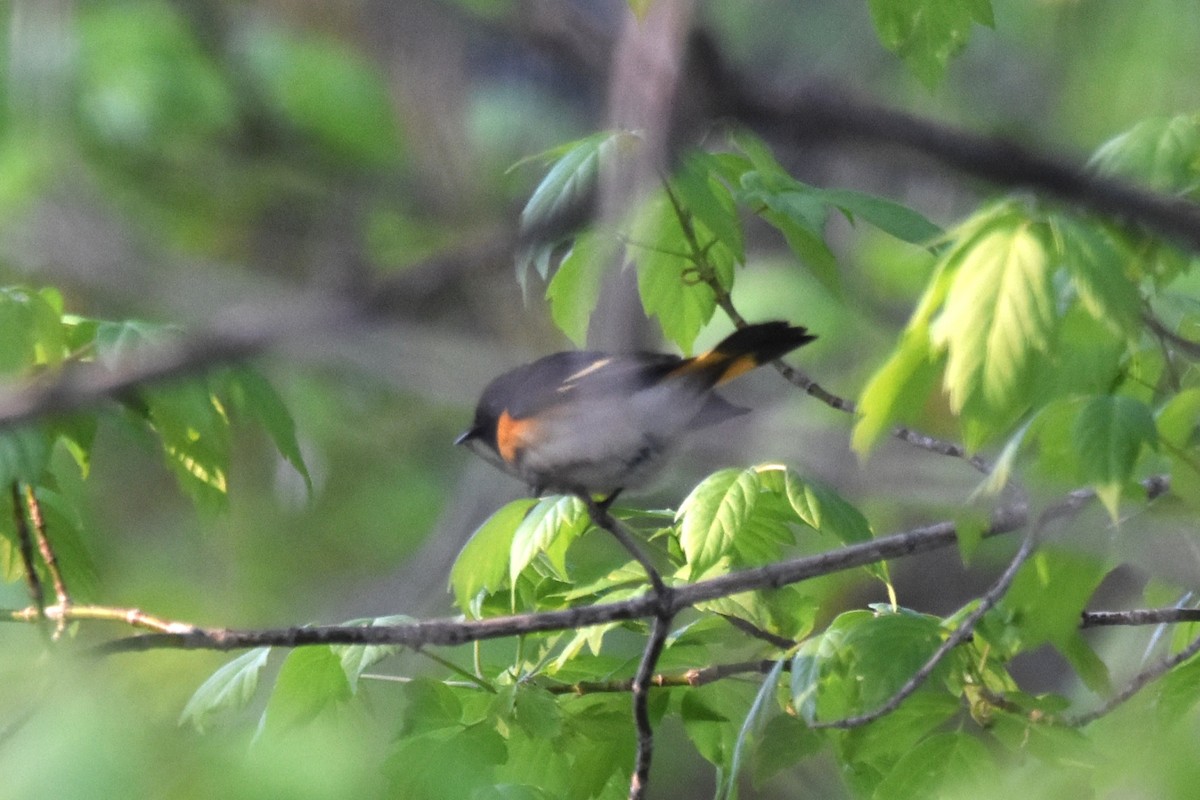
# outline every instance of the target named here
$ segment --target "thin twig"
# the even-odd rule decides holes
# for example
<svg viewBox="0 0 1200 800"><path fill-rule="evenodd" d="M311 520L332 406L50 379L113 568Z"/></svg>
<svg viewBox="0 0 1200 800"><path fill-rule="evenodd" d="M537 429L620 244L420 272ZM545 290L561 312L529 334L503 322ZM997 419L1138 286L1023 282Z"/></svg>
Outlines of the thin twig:
<svg viewBox="0 0 1200 800"><path fill-rule="evenodd" d="M629 800L640 800L648 783L653 753L653 730L649 714L648 695L655 669L665 645L673 615L660 609L654 620L649 638L631 688L633 699L633 711L637 737L637 751L634 770L630 782Z"/></svg>
<svg viewBox="0 0 1200 800"><path fill-rule="evenodd" d="M1097 709L1078 716L1066 718L1064 722L1069 725L1082 727L1108 714L1127 701L1148 685L1181 664L1187 661L1200 652L1200 637L1196 637L1186 648L1139 673L1118 693Z"/></svg>
<svg viewBox="0 0 1200 800"><path fill-rule="evenodd" d="M749 621L730 614L717 614L735 628L748 635L766 642L780 649L788 650L796 646L797 642L793 640L762 628Z"/></svg>
<svg viewBox="0 0 1200 800"><path fill-rule="evenodd" d="M24 497L29 517L32 522L38 548L52 581L58 605L64 607L71 605L71 599L59 567L57 556L49 541L45 520L34 487L30 484L24 484ZM62 631L63 623L60 619L58 633Z"/></svg>
<svg viewBox="0 0 1200 800"><path fill-rule="evenodd" d="M0 621L32 622L44 618L63 624L67 622L88 620L117 622L136 628L167 636L191 636L200 633L202 629L190 623L170 620L144 612L139 609L102 606L98 605L80 605L72 604L67 606L53 605L39 609L35 606L22 609L0 612Z"/></svg>
<svg viewBox="0 0 1200 800"><path fill-rule="evenodd" d="M41 619L45 617L45 599L43 586L34 561L32 537L21 499L21 495L18 482L14 481L11 485L11 499L13 507L14 523L17 531L18 547L28 588L32 602L33 619Z"/></svg>
<svg viewBox="0 0 1200 800"><path fill-rule="evenodd" d="M589 516L595 525L611 534L632 557L640 564L647 574L653 590L658 596L665 596L667 588L655 566L636 541L610 513L606 505L599 503L587 491L580 491L575 494L586 506Z"/></svg>
<svg viewBox="0 0 1200 800"><path fill-rule="evenodd" d="M1138 626L1200 622L1200 609L1192 608L1163 608L1159 609L1139 609L1120 611L1085 611L1081 613L1081 628L1087 628L1107 626Z"/></svg>
<svg viewBox="0 0 1200 800"><path fill-rule="evenodd" d="M970 454L960 445L925 434L905 426L897 426L892 429L893 437L919 448L938 454L962 459L978 471L986 475L991 473L992 467L988 461L980 456ZM830 392L804 373L780 360L775 360L772 365L785 379L819 401L838 411L852 415L858 414L856 402ZM718 304L737 328L744 328L749 324L733 304L729 293L714 278L706 281L715 294Z"/></svg>
<svg viewBox="0 0 1200 800"><path fill-rule="evenodd" d="M1045 509L1026 534L1017 552L996 582L980 598L976 607L962 619L958 626L939 646L919 670L883 704L869 712L837 720L814 723L809 727L847 729L866 725L894 711L926 681L937 667L951 651L969 638L984 615L994 607L1009 589L1019 570L1034 552L1046 525L1053 520L1076 513L1096 496L1091 490L1078 490L1068 494L1065 499Z"/></svg>

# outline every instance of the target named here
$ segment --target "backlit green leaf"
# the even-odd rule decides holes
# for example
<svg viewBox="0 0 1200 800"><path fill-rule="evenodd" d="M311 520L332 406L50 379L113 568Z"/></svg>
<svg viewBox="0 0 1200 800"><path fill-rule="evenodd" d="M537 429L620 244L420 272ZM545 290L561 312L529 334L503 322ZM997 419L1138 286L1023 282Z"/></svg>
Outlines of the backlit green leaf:
<svg viewBox="0 0 1200 800"><path fill-rule="evenodd" d="M578 235L547 286L546 295L554 323L580 348L586 344L589 320L599 298L603 276L615 257L615 249L612 243L597 231L585 231Z"/></svg>
<svg viewBox="0 0 1200 800"><path fill-rule="evenodd" d="M514 536L518 527L536 501L531 498L521 498L507 504L491 515L473 534L457 557L450 574L450 587L454 594L457 606L465 613L470 613L472 602L480 592L494 593L504 586L509 573L510 554Z"/></svg>
<svg viewBox="0 0 1200 800"><path fill-rule="evenodd" d="M858 217L903 241L920 246L929 246L934 240L943 235L943 230L918 212L896 202L857 191L840 189L836 190L827 189L820 192L820 196L829 204L836 206L851 218Z"/></svg>
<svg viewBox="0 0 1200 800"><path fill-rule="evenodd" d="M180 723L189 722L202 733L215 718L222 713L241 710L247 705L257 689L261 672L271 651L270 647L258 647L237 656L214 672L193 694L185 706L180 716Z"/></svg>
<svg viewBox="0 0 1200 800"><path fill-rule="evenodd" d="M538 555L547 552L552 542L564 539L569 542L582 534L589 524L589 517L583 503L573 495L543 497L527 512L513 534L510 551L508 572L510 585L515 585L519 575ZM565 564L560 562L554 565L561 573L565 573ZM559 549L560 554L566 550Z"/></svg>
<svg viewBox="0 0 1200 800"><path fill-rule="evenodd" d="M1095 486L1098 495L1113 518L1117 518L1119 500L1123 486L1130 479L1143 446L1156 446L1157 432L1153 418L1148 408L1137 400L1125 396L1101 395L1092 398L1080 410L1072 430L1072 439L1077 453L1081 479Z"/></svg>
<svg viewBox="0 0 1200 800"><path fill-rule="evenodd" d="M676 519L681 522L680 542L694 579L701 576L729 553L740 530L754 510L759 490L758 476L754 470L726 469L712 474L698 485L679 507Z"/></svg>
<svg viewBox="0 0 1200 800"><path fill-rule="evenodd" d="M932 87L940 82L948 62L966 46L974 23L991 26L993 22L990 0L869 0L872 18L881 43L902 59L907 67L926 85Z"/></svg>
<svg viewBox="0 0 1200 800"><path fill-rule="evenodd" d="M934 354L927 324L917 324L905 331L896 349L889 358L875 373L864 388L858 404L859 413L852 435L852 446L861 455L865 455L898 422L911 422L923 407L940 373L940 363Z"/></svg>
<svg viewBox="0 0 1200 800"><path fill-rule="evenodd" d="M343 668L341 660L328 646L314 646L295 649L289 652L282 665L265 711L265 727L272 731L281 732L293 726L310 722L322 712L352 697L351 685Z"/></svg>

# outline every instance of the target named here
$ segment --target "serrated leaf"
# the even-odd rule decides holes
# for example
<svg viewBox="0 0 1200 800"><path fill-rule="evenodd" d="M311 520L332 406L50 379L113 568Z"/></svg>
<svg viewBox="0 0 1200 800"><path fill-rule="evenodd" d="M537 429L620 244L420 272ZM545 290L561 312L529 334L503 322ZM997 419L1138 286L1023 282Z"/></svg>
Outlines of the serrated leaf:
<svg viewBox="0 0 1200 800"><path fill-rule="evenodd" d="M454 593L457 606L465 613L470 613L472 602L480 592L492 594L505 586L513 538L518 527L536 501L531 498L522 498L511 502L499 509L474 532L456 559L450 574L450 587Z"/></svg>
<svg viewBox="0 0 1200 800"><path fill-rule="evenodd" d="M698 485L680 506L676 518L680 523L680 543L694 579L700 577L729 553L741 528L753 512L759 490L758 474L753 470L725 469L712 474Z"/></svg>
<svg viewBox="0 0 1200 800"><path fill-rule="evenodd" d="M833 536L843 544L851 544L869 540L874 537L869 523L864 515L832 489L817 482L804 480L789 469L785 479L786 494L792 508L800 519L815 530Z"/></svg>
<svg viewBox="0 0 1200 800"><path fill-rule="evenodd" d="M462 704L454 690L439 681L428 678L418 677L403 685L400 693L404 703L404 710L401 716L400 737L409 737L427 732L452 728L457 729L462 723L464 710Z"/></svg>
<svg viewBox="0 0 1200 800"><path fill-rule="evenodd" d="M879 783L872 797L878 800L914 800L921 798L948 796L969 797L994 784L997 771L991 753L980 741L963 731L935 733L920 741L904 753Z"/></svg>
<svg viewBox="0 0 1200 800"><path fill-rule="evenodd" d="M578 235L547 286L546 296L554 324L579 347L585 346L590 318L598 300L604 273L613 261L616 250L610 240L597 231L586 231Z"/></svg>
<svg viewBox="0 0 1200 800"><path fill-rule="evenodd" d="M1009 590L998 606L1012 619L1012 626L1019 632L1021 649L1028 650L1047 642L1060 646L1067 646L1078 631L1080 614L1107 571L1106 566L1097 559L1058 549L1043 548L1033 555L1020 569ZM1053 603L1046 601L1052 595Z"/></svg>
<svg viewBox="0 0 1200 800"><path fill-rule="evenodd" d="M34 483L38 482L47 465L51 450L51 441L46 431L37 426L24 425L0 430L0 489L6 490L14 482Z"/></svg>
<svg viewBox="0 0 1200 800"><path fill-rule="evenodd" d="M520 225L523 231L547 232L551 235L537 237L550 245L537 250L544 259L537 263L537 254L527 253L517 260L517 279L523 290L527 283L529 266L533 266L543 278L547 277L549 266L548 259L553 246L560 241L564 224L569 223L575 211L585 205L596 185L601 163L615 146L633 137L627 132L602 131L564 145L535 158L554 157L555 161L529 198L520 215Z"/></svg>
<svg viewBox="0 0 1200 800"><path fill-rule="evenodd" d="M398 652L403 648L399 645L331 645L330 649L339 659L352 693L357 693L358 681L364 671L385 658ZM389 615L372 619L351 621L344 624L358 624L368 627L399 625L415 622L414 618L406 615Z"/></svg>
<svg viewBox="0 0 1200 800"><path fill-rule="evenodd" d="M296 725L309 722L327 709L351 698L352 690L340 658L327 646L314 646L295 649L288 653L281 667L264 713L264 726L266 730L280 732Z"/></svg>
<svg viewBox="0 0 1200 800"><path fill-rule="evenodd" d="M968 42L973 24L993 25L990 2L986 0L869 0L872 19L881 43L902 59L911 72L929 87L934 87L940 82L949 60L960 52Z"/></svg>
<svg viewBox="0 0 1200 800"><path fill-rule="evenodd" d="M696 275L690 247L675 209L665 192L658 191L641 210L630 234L629 254L637 269L639 295L646 315L657 318L665 336L689 353L701 328L711 319L716 307L716 297L712 289ZM727 249L718 243L709 249L707 256L717 270L717 277L724 285L732 281L732 260ZM694 223L698 237L705 231L699 223Z"/></svg>
<svg viewBox="0 0 1200 800"><path fill-rule="evenodd" d="M537 556L548 551L552 542L565 538L569 543L585 531L589 523L589 517L583 503L575 496L566 495L543 498L527 512L513 534L509 555L508 573L510 585L515 585L518 577ZM565 576L565 564L560 561L554 566Z"/></svg>
<svg viewBox="0 0 1200 800"><path fill-rule="evenodd" d="M1132 128L1102 145L1091 158L1089 166L1102 173L1115 174L1138 179L1159 190L1195 194L1200 185L1200 113L1172 117L1158 117L1142 120Z"/></svg>
<svg viewBox="0 0 1200 800"><path fill-rule="evenodd" d="M216 716L226 712L237 711L245 708L256 691L261 673L271 651L271 647L258 647L243 653L216 670L191 696L180 715L180 724L191 723L197 731L203 732Z"/></svg>
<svg viewBox="0 0 1200 800"><path fill-rule="evenodd" d="M733 198L729 191L716 177L718 167L713 156L703 152L697 152L688 156L672 179L672 185L683 207L732 253L735 263L745 262L743 231ZM701 248L709 243L701 241Z"/></svg>
<svg viewBox="0 0 1200 800"><path fill-rule="evenodd" d="M723 770L716 797L720 800L733 800L737 795L737 783L747 747L751 745L752 740L757 741L762 732L767 714L771 709L779 680L786 662L780 659L766 675L742 723L735 743L728 770Z"/></svg>
<svg viewBox="0 0 1200 800"><path fill-rule="evenodd" d="M820 197L828 203L838 207L851 219L859 217L898 239L915 245L927 247L944 234L943 230L918 212L896 202L857 191L840 189L836 190L825 189L820 192Z"/></svg>
<svg viewBox="0 0 1200 800"><path fill-rule="evenodd" d="M1140 297L1137 287L1126 273L1126 266L1134 257L1126 246L1101 227L1059 217L1051 222L1067 270L1073 280L1083 307L1097 320L1109 326L1117 333L1125 337L1134 336L1140 327Z"/></svg>
<svg viewBox="0 0 1200 800"><path fill-rule="evenodd" d="M1072 429L1072 440L1078 459L1080 478L1095 487L1098 495L1113 519L1117 520L1119 500L1124 484L1130 479L1143 446L1156 446L1157 432L1152 415L1145 405L1130 397L1115 395L1102 395L1091 398L1080 410Z"/></svg>
<svg viewBox="0 0 1200 800"><path fill-rule="evenodd" d="M1056 321L1052 268L1042 227L1013 216L1000 216L973 239L954 249L957 268L942 311L929 332L934 345L948 354L944 383L952 409L976 423L994 426L1003 425L1022 403L1024 382L1029 378L1034 353L1048 348Z"/></svg>
<svg viewBox="0 0 1200 800"><path fill-rule="evenodd" d="M111 370L135 366L146 351L167 341L178 331L173 327L137 320L128 320L120 322L99 321L96 326L95 339L97 359L102 365Z"/></svg>
<svg viewBox="0 0 1200 800"><path fill-rule="evenodd" d="M255 417L267 432L280 454L303 479L308 493L312 497L313 485L297 439L295 423L282 399L271 384L253 368L243 367L232 372L231 379L242 395L244 407Z"/></svg>
<svg viewBox="0 0 1200 800"><path fill-rule="evenodd" d="M219 400L210 391L205 382L194 380L146 390L142 393L149 421L159 436L168 465L178 480L180 487L190 496L201 511L210 513L224 511L228 504L227 474L230 460L230 442L229 421Z"/></svg>

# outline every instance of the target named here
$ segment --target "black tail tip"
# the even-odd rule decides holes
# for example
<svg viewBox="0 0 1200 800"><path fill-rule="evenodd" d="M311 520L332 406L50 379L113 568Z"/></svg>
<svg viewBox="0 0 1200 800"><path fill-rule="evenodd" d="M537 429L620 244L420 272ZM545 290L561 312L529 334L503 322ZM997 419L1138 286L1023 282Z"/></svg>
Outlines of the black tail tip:
<svg viewBox="0 0 1200 800"><path fill-rule="evenodd" d="M776 320L748 325L738 330L720 342L715 349L719 352L733 356L745 354L753 354L761 361L773 360L818 338L815 334L810 334L807 328Z"/></svg>

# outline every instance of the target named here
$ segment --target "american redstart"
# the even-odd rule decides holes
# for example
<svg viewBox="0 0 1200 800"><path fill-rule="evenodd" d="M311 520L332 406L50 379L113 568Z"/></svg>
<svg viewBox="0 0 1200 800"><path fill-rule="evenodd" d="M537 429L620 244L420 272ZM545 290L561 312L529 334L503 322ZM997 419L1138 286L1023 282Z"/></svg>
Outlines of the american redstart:
<svg viewBox="0 0 1200 800"><path fill-rule="evenodd" d="M749 411L720 398L712 389L766 362L773 360L817 338L805 329L777 321L751 325L734 332L709 351L693 358L657 353L614 354L585 351L558 352L498 376L482 391L472 426L455 441L530 485L536 495L548 491L607 495L610 502L623 488L640 485L658 469L673 445L689 431L720 422Z"/></svg>

